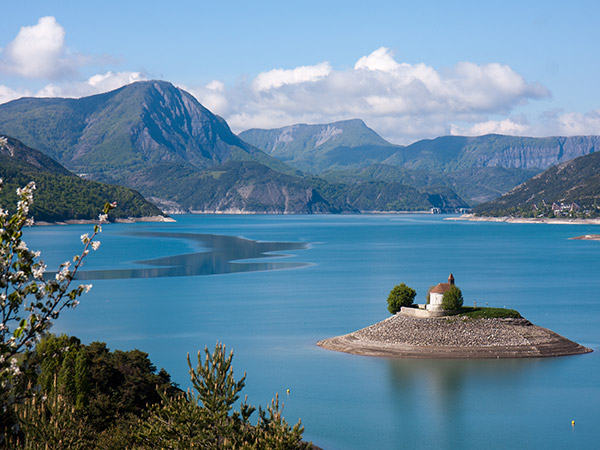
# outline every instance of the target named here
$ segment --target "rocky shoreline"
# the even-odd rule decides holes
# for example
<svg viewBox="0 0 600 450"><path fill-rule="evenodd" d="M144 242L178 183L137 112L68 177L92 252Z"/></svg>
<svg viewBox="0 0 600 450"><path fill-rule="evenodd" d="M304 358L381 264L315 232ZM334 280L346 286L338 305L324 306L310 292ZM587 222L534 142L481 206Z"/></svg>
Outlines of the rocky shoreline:
<svg viewBox="0 0 600 450"><path fill-rule="evenodd" d="M600 219L581 219L559 218L523 218L507 216L499 217L475 216L472 214L463 214L462 216L446 218L443 220L462 220L480 222L494 222L517 223L523 224L530 223L560 224L565 225L565 224L574 225L600 225Z"/></svg>
<svg viewBox="0 0 600 450"><path fill-rule="evenodd" d="M118 218L113 220L112 222L117 223L125 223L148 222L175 222L175 220L168 216L146 216L144 217L140 217ZM73 220L59 221L55 222L37 221L34 222L34 225L39 226L62 225L87 224L94 224L98 223L98 219L71 219Z"/></svg>
<svg viewBox="0 0 600 450"><path fill-rule="evenodd" d="M351 333L317 342L319 346L327 349L360 355L401 358L437 358L460 359L503 358L523 358L561 356L588 353L592 350L567 339L547 329L534 325L526 319L476 319L454 316L435 318L415 318L399 313L378 323Z"/></svg>

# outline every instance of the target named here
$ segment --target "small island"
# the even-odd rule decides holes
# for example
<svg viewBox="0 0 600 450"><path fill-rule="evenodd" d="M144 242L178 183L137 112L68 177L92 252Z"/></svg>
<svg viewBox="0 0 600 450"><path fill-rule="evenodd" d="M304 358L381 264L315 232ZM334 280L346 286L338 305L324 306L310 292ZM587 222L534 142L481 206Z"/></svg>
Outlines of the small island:
<svg viewBox="0 0 600 450"><path fill-rule="evenodd" d="M412 306L412 301L416 295L415 291L403 284L395 286L388 299L388 308L394 315L373 325L348 334L316 342L321 348L360 355L397 358L483 359L488 358L528 358L560 356L588 353L593 351L545 328L534 325L514 310L498 308L462 307L462 292L454 284L454 278L451 274L447 283L441 283L429 290L428 296L429 304ZM445 309L450 301L452 310Z"/></svg>

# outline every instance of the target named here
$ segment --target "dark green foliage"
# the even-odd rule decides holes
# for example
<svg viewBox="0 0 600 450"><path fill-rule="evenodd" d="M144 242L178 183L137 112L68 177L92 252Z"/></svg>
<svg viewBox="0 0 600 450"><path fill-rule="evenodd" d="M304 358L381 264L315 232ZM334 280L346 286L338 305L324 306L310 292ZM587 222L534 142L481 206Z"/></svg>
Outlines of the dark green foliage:
<svg viewBox="0 0 600 450"><path fill-rule="evenodd" d="M494 201L483 204L474 209L474 213L481 216L496 216L541 217L552 218L557 215L552 209L552 203L571 205L574 201L580 206L580 210L570 211L568 207L558 213L560 217L600 217L600 153L592 153L553 167L538 175Z"/></svg>
<svg viewBox="0 0 600 450"><path fill-rule="evenodd" d="M7 443L7 448L11 450L84 450L95 449L94 442L94 431L87 422L84 412L74 407L68 398L63 395L55 383L53 390L44 395L35 394L16 406L16 411L19 421L20 433L10 436Z"/></svg>
<svg viewBox="0 0 600 450"><path fill-rule="evenodd" d="M477 318L522 318L519 312L515 310L503 308L483 307L467 307L463 306L458 312L459 315L464 317L476 319Z"/></svg>
<svg viewBox="0 0 600 450"><path fill-rule="evenodd" d="M231 411L244 385L245 374L240 380L235 381L231 364L233 353L227 354L223 345L217 344L213 353L205 349L204 362L199 351L197 368L193 368L188 357L191 378L194 389L183 395L163 398L162 402L152 407L148 416L135 432L138 443L145 449L161 449L170 448L185 449L200 448L208 450L230 449L283 450L311 449L311 445L301 441L303 428L299 422L292 428L282 416L282 408L277 395L264 412L260 407L257 425L252 425L249 420L255 409L244 400L239 406L239 411Z"/></svg>
<svg viewBox="0 0 600 450"><path fill-rule="evenodd" d="M137 350L109 352L104 343L81 344L78 339L63 335L59 337L48 335L39 343L34 354L34 359L40 369L38 390L32 390L28 398L16 405L15 413L20 425L20 433L11 435L5 445L10 449L44 450L51 449L101 450L202 449L308 450L312 445L302 441L303 428L300 422L291 427L282 416L283 407L277 395L265 411L260 407L257 422L254 426L249 420L256 409L244 400L237 411L233 409L245 384L245 374L239 381L234 378L232 364L233 353L227 354L223 345L217 344L213 353L204 350L204 360L199 352L197 368L193 368L188 358L193 389L184 393L170 383L168 374L162 369L158 374L146 354ZM82 406L76 393L85 393L86 406ZM45 385L48 379L53 379L50 386Z"/></svg>
<svg viewBox="0 0 600 450"><path fill-rule="evenodd" d="M463 298L461 290L457 287L453 285L443 294L442 303L442 309L449 311L459 311L463 304Z"/></svg>
<svg viewBox="0 0 600 450"><path fill-rule="evenodd" d="M403 306L407 307L412 305L415 297L416 297L416 291L403 283L401 283L393 288L390 293L387 300L388 306L388 310L391 314L395 314L400 311Z"/></svg>
<svg viewBox="0 0 600 450"><path fill-rule="evenodd" d="M159 209L147 201L137 192L121 186L109 185L83 179L74 175L54 161L37 151L27 147L15 139L7 138L5 143L0 146L0 177L4 182L4 188L0 193L0 204L11 212L17 202L16 189L34 180L36 184L35 200L31 209L31 215L38 221L46 221L50 222L74 219L96 220L106 201L117 202L117 208L111 209L110 218L144 217L162 215Z"/></svg>
<svg viewBox="0 0 600 450"><path fill-rule="evenodd" d="M203 407L205 419L204 434L205 448L217 450L224 437L233 434L236 423L228 416L234 404L239 398L239 393L245 386L245 375L237 381L234 378L232 365L233 351L227 355L224 345L217 344L212 354L205 348L205 359L203 363L200 351L197 356L198 361L197 368L193 368L188 354L187 360L192 384L198 396L197 401ZM247 410L245 419L247 420L251 411Z"/></svg>
<svg viewBox="0 0 600 450"><path fill-rule="evenodd" d="M38 380L42 393L49 394L55 386L69 403L79 410L85 410L87 423L97 432L101 432L115 425L120 418L130 415L140 416L147 406L161 401L160 392L166 391L170 396L179 391L170 381L170 376L163 370L157 373L147 354L138 350L110 352L104 343L94 342L89 345L82 345L78 339L64 335L58 336L48 335L39 343L33 356L33 360L41 369Z"/></svg>

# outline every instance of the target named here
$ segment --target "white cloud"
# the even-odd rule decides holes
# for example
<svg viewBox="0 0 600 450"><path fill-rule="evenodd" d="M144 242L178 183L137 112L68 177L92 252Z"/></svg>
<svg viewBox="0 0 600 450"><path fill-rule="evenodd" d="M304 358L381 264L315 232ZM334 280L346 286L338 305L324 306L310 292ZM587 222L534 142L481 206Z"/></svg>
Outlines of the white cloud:
<svg viewBox="0 0 600 450"><path fill-rule="evenodd" d="M141 81L147 79L141 72L120 72L114 73L110 71L103 74L98 74L89 78L87 83L99 92L104 92L116 89L124 85L130 84L137 81Z"/></svg>
<svg viewBox="0 0 600 450"><path fill-rule="evenodd" d="M31 95L30 91L22 90L16 91L4 85L0 85L0 104L5 103L18 98Z"/></svg>
<svg viewBox="0 0 600 450"><path fill-rule="evenodd" d="M229 110L228 106L229 104L225 94L225 85L222 81L214 80L202 87L198 88L188 88L182 85L177 85L182 89L186 90L196 97L204 107L217 114L222 115L226 114Z"/></svg>
<svg viewBox="0 0 600 450"><path fill-rule="evenodd" d="M37 24L32 26L23 26L13 41L8 44L3 51L0 67L4 72L12 73L29 78L35 78L58 79L73 72L80 58L76 55L70 55L65 45L65 32L63 28L54 17L49 16L40 18Z"/></svg>
<svg viewBox="0 0 600 450"><path fill-rule="evenodd" d="M543 132L554 130L553 135L600 135L600 108L586 113L574 112L562 112L551 116L547 122L545 122Z"/></svg>
<svg viewBox="0 0 600 450"><path fill-rule="evenodd" d="M236 132L255 127L272 128L298 123L324 123L356 117L361 118L386 138L399 143L407 143L419 138L451 133L454 123L485 123L490 121L489 116L508 114L516 107L529 101L549 97L549 91L542 85L529 82L508 66L495 63L479 65L469 62L462 62L447 70L440 71L423 63L413 64L397 62L388 48L382 47L359 59L351 70L335 70L326 62L311 66L303 66L287 70L277 69L258 74L253 80L226 90L221 83L217 89L208 85L193 91L201 103L226 119ZM516 131L518 127L507 122L497 126L490 123L486 126Z"/></svg>
<svg viewBox="0 0 600 450"><path fill-rule="evenodd" d="M295 85L304 83L317 81L326 77L331 73L332 69L328 62L324 62L313 66L301 66L290 70L278 69L274 69L270 71L261 73L256 77L253 83L253 87L257 92L266 91L288 85Z"/></svg>
<svg viewBox="0 0 600 450"><path fill-rule="evenodd" d="M474 125L467 127L463 127L456 125L451 125L451 135L468 136L479 136L489 134L498 134L518 136L525 135L532 132L531 126L525 122L517 121L511 118L500 120L491 120L474 124Z"/></svg>
<svg viewBox="0 0 600 450"><path fill-rule="evenodd" d="M356 63L354 67L355 70L363 69L370 70L377 70L385 72L391 72L396 71L402 66L393 59L393 55L386 47L381 47L373 52L369 55L361 57ZM409 66L406 63L405 66Z"/></svg>
<svg viewBox="0 0 600 450"><path fill-rule="evenodd" d="M146 80L146 76L139 72L120 72L114 73L110 71L103 74L97 74L82 82L73 82L57 84L48 84L38 91L35 95L37 97L66 97L77 98L96 94L106 92L137 81Z"/></svg>
<svg viewBox="0 0 600 450"><path fill-rule="evenodd" d="M509 118L501 120L492 120L481 122L468 126L451 125L451 135L476 136L487 134L501 134L519 136L531 136L535 137L554 136L600 135L600 109L584 113L578 112L566 112L559 110L550 111L546 112L534 122L530 122L524 118Z"/></svg>

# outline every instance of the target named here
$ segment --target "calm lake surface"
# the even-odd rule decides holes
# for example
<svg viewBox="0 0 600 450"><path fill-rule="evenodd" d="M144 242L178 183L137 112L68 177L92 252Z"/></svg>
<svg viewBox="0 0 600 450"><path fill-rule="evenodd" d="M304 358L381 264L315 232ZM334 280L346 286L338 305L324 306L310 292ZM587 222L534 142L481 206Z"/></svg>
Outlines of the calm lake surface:
<svg viewBox="0 0 600 450"><path fill-rule="evenodd" d="M100 250L90 255L82 278L92 279L94 287L75 310L65 311L52 330L78 336L83 342L106 341L111 349L139 349L148 353L154 364L169 371L182 388L190 386L185 356L221 341L234 351L234 367L238 378L247 371L246 392L250 403L265 406L278 391L285 404L284 415L291 424L302 418L306 438L327 450L366 449L598 449L600 435L600 242L567 240L575 235L600 234L600 226L484 223L443 220L441 216L417 215L237 216L175 215L176 223L109 224L103 227ZM388 317L386 298L393 285L403 282L417 290L417 301L423 303L428 287L446 280L451 271L463 293L466 305L512 307L534 323L596 350L591 354L549 359L464 361L384 359L341 354L316 347L315 341L359 329ZM90 225L35 227L26 231L25 238L31 249L41 250L43 258L51 269L81 250L79 235L92 230Z"/></svg>

